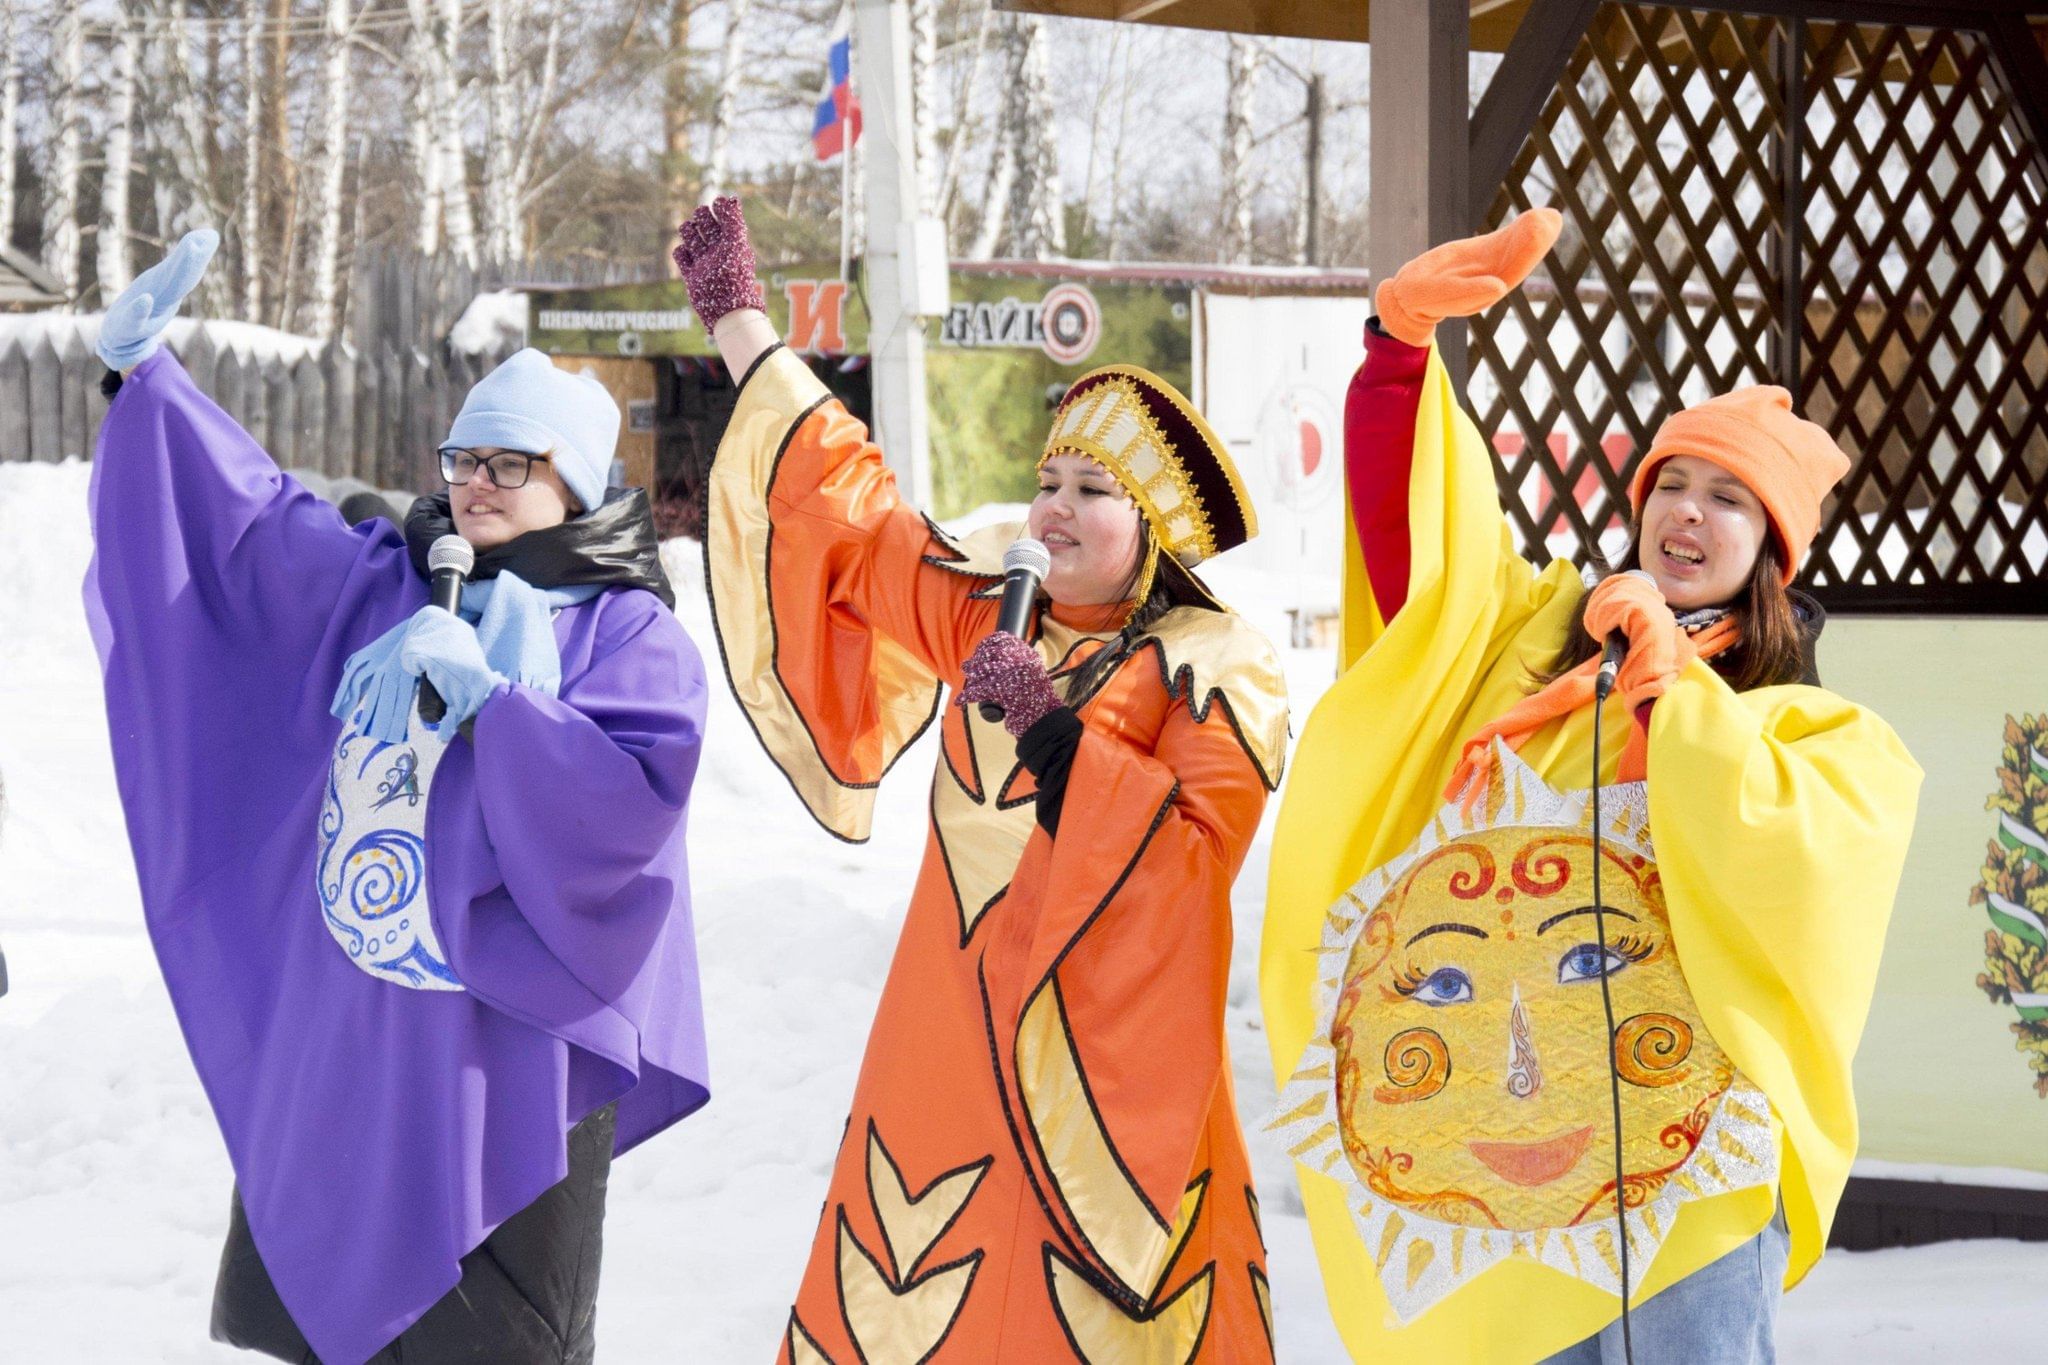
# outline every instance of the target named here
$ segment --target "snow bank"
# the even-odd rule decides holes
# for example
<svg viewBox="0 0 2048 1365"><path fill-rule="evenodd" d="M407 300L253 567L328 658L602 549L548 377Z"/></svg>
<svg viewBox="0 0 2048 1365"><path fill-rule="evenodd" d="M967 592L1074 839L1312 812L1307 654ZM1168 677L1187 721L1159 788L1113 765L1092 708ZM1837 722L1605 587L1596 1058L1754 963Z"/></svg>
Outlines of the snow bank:
<svg viewBox="0 0 2048 1365"><path fill-rule="evenodd" d="M481 293L474 298L451 329L448 341L455 350L471 353L498 352L524 346L529 308L528 294L508 290Z"/></svg>
<svg viewBox="0 0 2048 1365"><path fill-rule="evenodd" d="M19 1360L221 1362L248 1359L205 1342L211 1287L226 1219L230 1172L146 941L109 755L97 673L77 594L90 549L83 510L87 465L0 465L0 763L9 783L13 818L0 837L0 928L15 988L0 1004L0 1354ZM692 820L693 877L710 1034L713 1100L707 1109L614 1167L599 1323L606 1361L760 1361L771 1355L806 1256L873 1011L925 840L925 797L934 754L929 737L882 788L874 841L851 848L816 829L758 747L721 680L715 683ZM2048 1271L2048 1247L1983 1244L1828 1258L1784 1309L1785 1358L1803 1361L2027 1357L2038 1344L2029 1306ZM1231 1048L1265 1208L1282 1361L1341 1362L1288 1162L1255 1128L1272 1091L1253 980L1271 813L1240 881L1228 1017ZM698 546L675 540L662 547L683 621L718 674ZM1267 630L1295 587L1235 570L1226 557L1207 577ZM1286 658L1299 718L1330 678L1330 654L1291 650Z"/></svg>

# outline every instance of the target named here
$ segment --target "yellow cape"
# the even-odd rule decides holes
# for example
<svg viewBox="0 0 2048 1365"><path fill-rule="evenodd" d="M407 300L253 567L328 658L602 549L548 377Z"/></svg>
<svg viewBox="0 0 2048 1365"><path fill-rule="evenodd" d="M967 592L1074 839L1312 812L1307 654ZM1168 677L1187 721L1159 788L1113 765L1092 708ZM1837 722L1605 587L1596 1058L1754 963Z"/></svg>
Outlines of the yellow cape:
<svg viewBox="0 0 2048 1365"><path fill-rule="evenodd" d="M1691 664L1653 711L1649 753L1651 824L1678 956L1704 1021L1739 1069L1767 1094L1782 1130L1782 1198L1792 1236L1788 1288L1818 1261L1854 1155L1858 1131L1850 1075L1913 820L1921 771L1882 720L1822 689L1787 685L1737 694L1705 664ZM1409 498L1411 565L1408 597L1392 622L1381 624L1354 536L1347 562L1341 675L1306 723L1276 826L1262 950L1261 991L1277 1077L1290 1076L1315 1024L1314 971L1325 912L1352 882L1404 849L1439 807L1462 741L1517 700L1560 645L1583 586L1576 568L1559 560L1540 574L1516 552L1500 510L1489 453L1433 353L1418 408ZM1397 1324L1334 1180L1297 1166L1332 1312L1355 1360L1535 1361L1595 1333L1618 1316L1620 1299L1531 1261L1513 1258L1456 1291L1404 1327ZM1637 1302L1754 1236L1773 1213L1770 1190L1760 1187L1689 1204L1633 1294ZM1593 713L1585 708L1536 732L1519 752L1553 786L1587 786ZM1617 702L1603 719L1604 780L1610 781L1630 722Z"/></svg>

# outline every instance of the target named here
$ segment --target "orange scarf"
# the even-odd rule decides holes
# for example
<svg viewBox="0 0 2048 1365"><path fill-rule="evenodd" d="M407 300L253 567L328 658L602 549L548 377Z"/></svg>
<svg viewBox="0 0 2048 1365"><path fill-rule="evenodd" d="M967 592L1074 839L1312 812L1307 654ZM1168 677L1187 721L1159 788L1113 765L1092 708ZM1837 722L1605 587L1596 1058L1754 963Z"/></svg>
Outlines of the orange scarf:
<svg viewBox="0 0 2048 1365"><path fill-rule="evenodd" d="M1601 659L1597 654L1528 696L1476 732L1462 747L1460 759L1445 793L1446 801L1462 799L1469 808L1485 785L1480 780L1493 739L1500 738L1517 751L1541 726L1592 702ZM1741 639L1736 619L1732 613L1701 628L1697 634L1680 633L1677 664L1680 669L1693 658L1710 659L1734 646ZM1664 678L1643 676L1637 651L1631 651L1617 678L1617 690L1636 707L1662 694ZM1633 726L1620 759L1617 782L1638 781L1646 776L1647 738L1644 724Z"/></svg>

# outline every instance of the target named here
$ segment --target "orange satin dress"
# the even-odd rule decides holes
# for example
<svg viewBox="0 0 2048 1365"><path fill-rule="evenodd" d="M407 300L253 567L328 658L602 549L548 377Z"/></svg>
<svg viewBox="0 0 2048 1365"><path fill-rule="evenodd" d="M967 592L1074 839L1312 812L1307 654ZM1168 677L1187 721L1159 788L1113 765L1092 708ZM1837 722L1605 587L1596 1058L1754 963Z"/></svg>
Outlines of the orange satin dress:
<svg viewBox="0 0 2048 1365"><path fill-rule="evenodd" d="M865 838L873 784L935 714L943 727L926 854L881 1000L808 1264L779 1348L782 1362L1090 1362L1097 1364L1270 1361L1270 1310L1256 1198L1235 1109L1223 1020L1232 930L1228 895L1278 775L1287 733L1283 681L1271 645L1234 615L1182 607L1170 613L1078 710L1084 722L1055 839L1035 823L1033 782L1003 728L937 698L996 620L1001 548L1018 528L956 542L902 501L867 432L788 351L774 351L749 373L713 470L706 544L713 603L729 675L755 730L815 816L847 840ZM1118 623L1102 612L1040 616L1036 645L1062 686Z"/></svg>

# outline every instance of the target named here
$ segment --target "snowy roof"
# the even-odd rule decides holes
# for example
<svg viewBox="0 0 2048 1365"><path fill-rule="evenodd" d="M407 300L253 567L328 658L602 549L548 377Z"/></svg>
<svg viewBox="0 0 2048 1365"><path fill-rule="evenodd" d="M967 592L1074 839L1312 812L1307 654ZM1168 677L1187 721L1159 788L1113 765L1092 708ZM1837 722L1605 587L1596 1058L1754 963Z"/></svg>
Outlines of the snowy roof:
<svg viewBox="0 0 2048 1365"><path fill-rule="evenodd" d="M66 302L61 282L31 258L8 245L0 242L0 308L14 309L21 308L56 307Z"/></svg>
<svg viewBox="0 0 2048 1365"><path fill-rule="evenodd" d="M290 365L320 349L321 343L316 339L233 319L195 319L178 317L169 321L163 335L174 350L182 351L196 329L202 329L217 349L234 351L247 358L258 360L275 357ZM71 345L89 352L97 343L103 314L46 311L32 314L0 314L0 345L12 341L26 349L45 339L59 350Z"/></svg>

